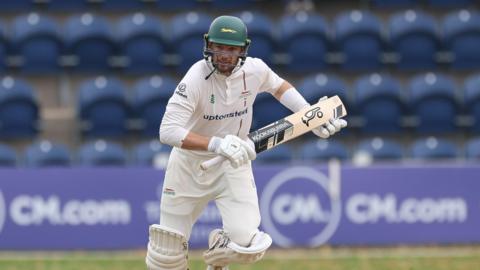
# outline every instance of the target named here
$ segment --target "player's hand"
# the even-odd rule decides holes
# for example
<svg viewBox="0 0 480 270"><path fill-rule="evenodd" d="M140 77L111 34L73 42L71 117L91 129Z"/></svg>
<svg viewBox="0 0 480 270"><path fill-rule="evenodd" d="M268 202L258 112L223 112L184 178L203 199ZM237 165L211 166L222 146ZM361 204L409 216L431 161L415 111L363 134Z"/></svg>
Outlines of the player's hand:
<svg viewBox="0 0 480 270"><path fill-rule="evenodd" d="M312 132L316 135L321 138L326 139L333 135L339 131L343 128L347 126L347 121L343 119L337 119L331 118L326 124L322 125L317 128L313 129ZM318 100L323 100L328 98L325 96L321 98Z"/></svg>
<svg viewBox="0 0 480 270"><path fill-rule="evenodd" d="M224 138L214 137L211 138L208 149L214 152L227 158L231 162L232 167L237 168L245 164L250 160L254 160L256 157L256 153L253 144L250 140L245 141L238 137L233 135L228 135Z"/></svg>

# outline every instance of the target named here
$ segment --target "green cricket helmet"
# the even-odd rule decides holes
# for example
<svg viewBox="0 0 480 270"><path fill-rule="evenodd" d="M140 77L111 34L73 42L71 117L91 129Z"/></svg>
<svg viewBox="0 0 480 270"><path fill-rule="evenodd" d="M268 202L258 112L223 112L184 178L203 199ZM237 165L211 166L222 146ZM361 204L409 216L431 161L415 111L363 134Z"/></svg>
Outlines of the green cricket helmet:
<svg viewBox="0 0 480 270"><path fill-rule="evenodd" d="M250 44L250 41L247 36L247 28L243 21L237 17L224 15L226 16L218 16L210 25L208 33L204 35L204 41L205 41L203 54L206 61L213 64L212 60L213 56L213 53L208 47L209 42L226 45L243 47L244 51L239 56L239 66L243 65L247 55L248 48Z"/></svg>

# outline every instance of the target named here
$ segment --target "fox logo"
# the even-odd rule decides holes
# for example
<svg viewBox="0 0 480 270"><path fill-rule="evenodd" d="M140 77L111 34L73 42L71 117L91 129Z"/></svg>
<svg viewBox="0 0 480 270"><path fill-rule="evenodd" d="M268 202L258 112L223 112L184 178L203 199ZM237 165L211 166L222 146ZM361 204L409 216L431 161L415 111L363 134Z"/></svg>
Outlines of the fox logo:
<svg viewBox="0 0 480 270"><path fill-rule="evenodd" d="M221 32L230 33L237 33L237 31L233 29L227 28L221 28Z"/></svg>

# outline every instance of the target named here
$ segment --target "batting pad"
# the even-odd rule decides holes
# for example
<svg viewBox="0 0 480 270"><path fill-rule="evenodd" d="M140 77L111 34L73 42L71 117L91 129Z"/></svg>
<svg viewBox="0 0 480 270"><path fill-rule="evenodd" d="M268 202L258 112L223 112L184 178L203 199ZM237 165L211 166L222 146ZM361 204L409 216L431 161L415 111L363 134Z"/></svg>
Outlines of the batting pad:
<svg viewBox="0 0 480 270"><path fill-rule="evenodd" d="M149 227L149 241L147 249L146 263L149 270L188 270L187 253L188 255L188 242L183 234L173 229L156 224L154 224Z"/></svg>

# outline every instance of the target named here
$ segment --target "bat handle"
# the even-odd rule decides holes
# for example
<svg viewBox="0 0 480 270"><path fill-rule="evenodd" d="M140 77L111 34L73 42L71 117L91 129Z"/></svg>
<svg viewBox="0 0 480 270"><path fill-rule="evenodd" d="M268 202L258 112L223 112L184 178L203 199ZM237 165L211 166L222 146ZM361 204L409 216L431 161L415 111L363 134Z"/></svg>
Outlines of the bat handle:
<svg viewBox="0 0 480 270"><path fill-rule="evenodd" d="M208 160L202 162L200 166L203 171L207 171L209 169L213 166L218 164L221 163L226 160L226 157L220 155Z"/></svg>

